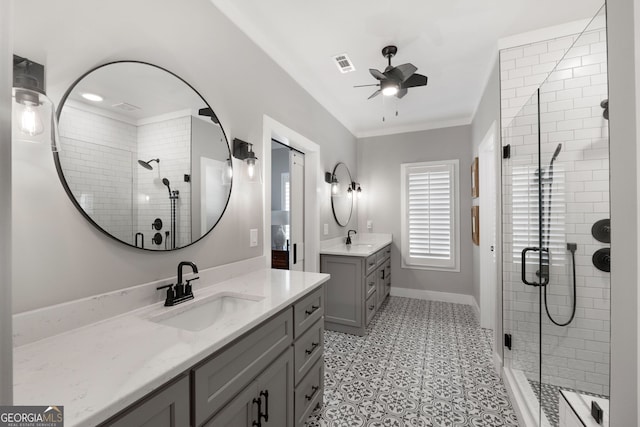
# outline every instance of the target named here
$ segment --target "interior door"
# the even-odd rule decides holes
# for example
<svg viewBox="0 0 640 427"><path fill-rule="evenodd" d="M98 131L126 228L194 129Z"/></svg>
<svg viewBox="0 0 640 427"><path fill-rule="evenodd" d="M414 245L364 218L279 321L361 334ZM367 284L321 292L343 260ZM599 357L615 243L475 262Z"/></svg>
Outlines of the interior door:
<svg viewBox="0 0 640 427"><path fill-rule="evenodd" d="M482 328L495 330L495 311L496 289L498 276L497 271L497 246L496 242L497 232L496 220L497 212L497 171L495 135L495 126L493 124L479 147L479 198L480 220L480 243L479 247L480 253L480 322Z"/></svg>
<svg viewBox="0 0 640 427"><path fill-rule="evenodd" d="M290 240L291 244L289 253L291 270L300 271L304 271L304 171L304 154L293 150L290 150L290 160L291 164L290 171L290 218L291 222L290 229Z"/></svg>

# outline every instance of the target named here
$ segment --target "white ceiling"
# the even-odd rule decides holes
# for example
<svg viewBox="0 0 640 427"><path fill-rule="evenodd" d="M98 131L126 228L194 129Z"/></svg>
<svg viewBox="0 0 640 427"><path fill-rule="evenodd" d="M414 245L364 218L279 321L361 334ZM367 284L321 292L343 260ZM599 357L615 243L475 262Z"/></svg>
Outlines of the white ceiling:
<svg viewBox="0 0 640 427"><path fill-rule="evenodd" d="M580 19L589 18L596 14L604 0L447 0L441 1L409 0L328 0L314 2L295 0L210 0L357 137L403 132L470 123L497 55L497 43L500 38ZM387 61L381 56L381 49L388 44L397 44L399 51L392 64L412 63L429 78L428 86L410 89L403 99L379 96L370 100L366 99L376 88L353 88L354 85L376 83L367 70L373 68L383 71ZM341 75L331 57L346 52L356 67L356 72Z"/></svg>

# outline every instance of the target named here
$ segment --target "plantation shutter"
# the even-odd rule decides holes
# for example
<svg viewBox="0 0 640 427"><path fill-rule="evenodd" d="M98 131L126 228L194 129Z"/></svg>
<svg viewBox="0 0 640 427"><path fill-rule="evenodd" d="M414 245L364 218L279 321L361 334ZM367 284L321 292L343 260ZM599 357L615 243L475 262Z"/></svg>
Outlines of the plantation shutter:
<svg viewBox="0 0 640 427"><path fill-rule="evenodd" d="M408 165L405 169L405 241L405 263L409 265L440 267L455 267L454 228L454 212L455 194L454 177L455 167L453 163L429 163L412 166Z"/></svg>

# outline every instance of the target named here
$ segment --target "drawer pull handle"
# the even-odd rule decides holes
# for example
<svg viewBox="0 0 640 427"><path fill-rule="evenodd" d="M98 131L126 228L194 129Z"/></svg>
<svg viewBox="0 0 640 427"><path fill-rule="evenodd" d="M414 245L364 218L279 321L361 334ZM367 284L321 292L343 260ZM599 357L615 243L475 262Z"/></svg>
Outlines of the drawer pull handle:
<svg viewBox="0 0 640 427"><path fill-rule="evenodd" d="M307 355L311 355L315 349L319 346L319 343L313 342L312 341L311 349L305 349L305 354Z"/></svg>
<svg viewBox="0 0 640 427"><path fill-rule="evenodd" d="M258 421L253 420L252 426L257 427L262 427L261 421L262 419L262 411L261 406L262 408L262 402L261 398L254 398L253 400L253 404L257 404L258 408Z"/></svg>
<svg viewBox="0 0 640 427"><path fill-rule="evenodd" d="M308 316L309 316L319 309L321 307L313 305L311 310L305 310L305 314Z"/></svg>
<svg viewBox="0 0 640 427"><path fill-rule="evenodd" d="M373 262L372 263L368 263L369 266L373 266L377 263Z"/></svg>
<svg viewBox="0 0 640 427"><path fill-rule="evenodd" d="M265 413L260 416L264 418L264 421L268 422L269 416L269 402L268 398L269 394L267 390L260 392L260 398L264 397L265 401Z"/></svg>
<svg viewBox="0 0 640 427"><path fill-rule="evenodd" d="M309 395L305 395L306 400L308 401L312 400L313 397L319 389L319 386L313 386L312 389L312 393Z"/></svg>
<svg viewBox="0 0 640 427"><path fill-rule="evenodd" d="M369 308L369 310L373 310L375 307L375 305L370 305Z"/></svg>
<svg viewBox="0 0 640 427"><path fill-rule="evenodd" d="M381 279L384 279L385 277L385 270L382 270L380 271L381 275Z"/></svg>
<svg viewBox="0 0 640 427"><path fill-rule="evenodd" d="M375 284L375 282L370 282L367 284L371 287L373 287Z"/></svg>

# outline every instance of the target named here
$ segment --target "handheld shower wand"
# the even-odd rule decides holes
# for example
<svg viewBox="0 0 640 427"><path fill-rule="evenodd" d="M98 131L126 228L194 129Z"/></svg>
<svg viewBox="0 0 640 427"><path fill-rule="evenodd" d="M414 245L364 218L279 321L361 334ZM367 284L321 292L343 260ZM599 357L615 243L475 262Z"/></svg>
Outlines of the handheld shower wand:
<svg viewBox="0 0 640 427"><path fill-rule="evenodd" d="M162 182L167 188L169 192L169 195L171 198L172 194L170 185L170 181L167 178L163 178L162 181Z"/></svg>

